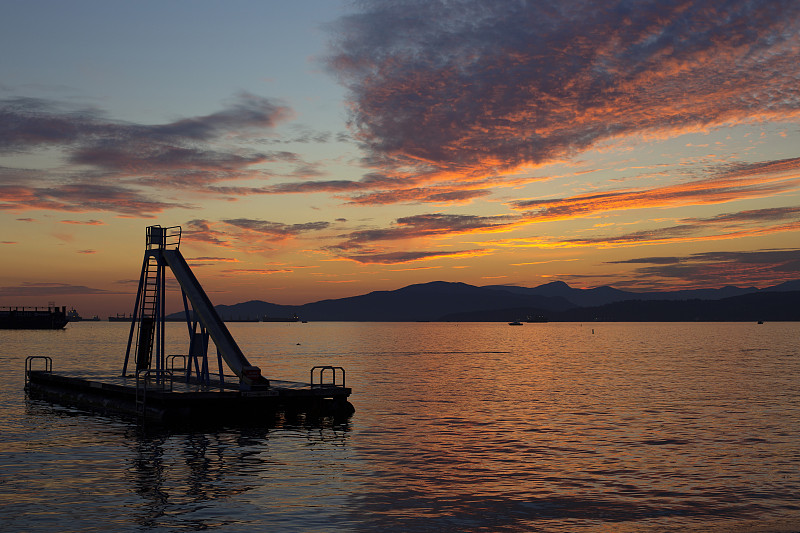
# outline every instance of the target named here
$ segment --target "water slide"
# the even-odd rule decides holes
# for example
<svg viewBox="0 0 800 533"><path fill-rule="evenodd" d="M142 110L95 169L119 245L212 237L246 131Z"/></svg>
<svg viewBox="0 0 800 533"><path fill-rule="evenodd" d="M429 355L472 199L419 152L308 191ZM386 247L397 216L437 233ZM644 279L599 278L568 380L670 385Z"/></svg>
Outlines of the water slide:
<svg viewBox="0 0 800 533"><path fill-rule="evenodd" d="M260 376L260 371L249 363L217 312L194 274L178 249L162 249L161 253L190 302L200 322L208 331L226 364L237 376L253 383L268 384L267 380Z"/></svg>

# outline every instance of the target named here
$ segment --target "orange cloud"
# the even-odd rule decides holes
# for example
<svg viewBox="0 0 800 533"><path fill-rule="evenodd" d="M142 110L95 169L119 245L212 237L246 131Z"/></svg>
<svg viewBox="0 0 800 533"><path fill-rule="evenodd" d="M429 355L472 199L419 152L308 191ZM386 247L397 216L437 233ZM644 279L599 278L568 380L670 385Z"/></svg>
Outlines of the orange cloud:
<svg viewBox="0 0 800 533"><path fill-rule="evenodd" d="M294 271L291 269L228 269L221 271L226 274L241 275L250 275L254 274L259 275L268 275L284 273L291 273Z"/></svg>
<svg viewBox="0 0 800 533"><path fill-rule="evenodd" d="M583 2L580 9L553 10L546 3L522 3L467 1L450 4L437 2L415 5L413 10L386 2L361 2L359 15L339 21L335 52L328 63L350 90L355 138L367 149L374 168L407 168L419 173L452 172L486 175L563 158L621 137L636 135L664 138L725 124L792 120L800 115L797 54L800 8L794 1L754 8L747 2L678 3L655 0L638 2L628 8L597 1Z"/></svg>
<svg viewBox="0 0 800 533"><path fill-rule="evenodd" d="M710 178L652 189L626 189L579 195L567 198L548 200L519 200L511 204L514 209L528 210L524 215L529 221L562 220L602 212L618 210L716 204L737 200L763 197L794 190L800 187L800 157L780 161L733 165Z"/></svg>
<svg viewBox="0 0 800 533"><path fill-rule="evenodd" d="M367 252L342 256L347 259L364 264L405 264L417 261L445 258L454 258L473 257L487 254L489 250L481 249L473 250L451 251L407 251L385 252Z"/></svg>
<svg viewBox="0 0 800 533"><path fill-rule="evenodd" d="M61 220L60 223L68 224L83 225L104 225L106 224L102 221L92 219L87 221L71 220Z"/></svg>
<svg viewBox="0 0 800 533"><path fill-rule="evenodd" d="M713 217L685 219L679 225L639 231L615 236L603 236L568 239L511 239L494 243L503 246L528 246L545 248L584 247L608 248L707 241L717 241L759 236L788 232L800 231L800 207L781 207L722 214Z"/></svg>
<svg viewBox="0 0 800 533"><path fill-rule="evenodd" d="M347 250L362 248L365 244L380 241L408 240L425 237L447 236L506 231L521 223L518 215L480 216L434 213L398 218L394 227L383 229L358 230L347 235L347 240L335 246L335 249Z"/></svg>

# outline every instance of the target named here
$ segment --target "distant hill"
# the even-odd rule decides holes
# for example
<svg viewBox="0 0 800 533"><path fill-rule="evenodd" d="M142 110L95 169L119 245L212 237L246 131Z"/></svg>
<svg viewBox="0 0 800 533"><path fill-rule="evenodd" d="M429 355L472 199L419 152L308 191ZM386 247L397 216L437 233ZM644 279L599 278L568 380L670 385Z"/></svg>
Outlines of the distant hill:
<svg viewBox="0 0 800 533"><path fill-rule="evenodd" d="M589 289L575 289L563 282L558 281L532 288L496 285L486 287L501 290L505 290L519 294L561 297L569 301L576 307L586 307L602 305L629 300L688 300L692 299L707 300L716 300L760 291L754 287L743 288L730 286L717 289L703 289L662 292L633 292L621 290L606 286ZM778 291L800 290L800 281L784 283L774 288Z"/></svg>
<svg viewBox="0 0 800 533"><path fill-rule="evenodd" d="M312 303L300 306L298 314L309 320L399 321L438 320L441 316L457 310L470 311L493 310L519 306L531 306L557 310L565 310L574 306L562 298L533 295L520 295L488 288L477 287L462 283L454 283L437 281L428 283L408 286L394 291L379 291L360 296Z"/></svg>
<svg viewBox="0 0 800 533"><path fill-rule="evenodd" d="M244 320L267 317L286 318L296 315L306 321L501 321L524 320L528 317L543 316L552 321L675 321L800 320L800 279L763 289L731 287L684 291L636 293L608 287L576 289L562 282L555 282L531 288L499 285L479 287L466 284L440 281L413 285L390 291L376 291L353 297L325 300L296 306L282 305L256 300L230 305L215 306L223 320ZM179 318L183 313L174 313L171 318Z"/></svg>
<svg viewBox="0 0 800 533"><path fill-rule="evenodd" d="M495 310L511 307L531 306L536 308L561 311L575 306L561 297L515 294L511 292L474 286L462 283L436 281L428 283L413 285L392 291L376 291L353 297L325 300L297 306L279 305L261 301L253 301L232 305L214 306L223 320L236 320L268 316L273 318L290 317L296 315L305 320L323 321L328 320L355 321L411 321L438 320L441 316L457 311L472 311ZM175 313L170 317L179 318L182 313Z"/></svg>
<svg viewBox="0 0 800 533"><path fill-rule="evenodd" d="M713 300L627 300L597 307L577 308L556 315L556 319L562 321L613 321L636 322L673 321L800 321L800 291L784 292L776 292L764 291Z"/></svg>

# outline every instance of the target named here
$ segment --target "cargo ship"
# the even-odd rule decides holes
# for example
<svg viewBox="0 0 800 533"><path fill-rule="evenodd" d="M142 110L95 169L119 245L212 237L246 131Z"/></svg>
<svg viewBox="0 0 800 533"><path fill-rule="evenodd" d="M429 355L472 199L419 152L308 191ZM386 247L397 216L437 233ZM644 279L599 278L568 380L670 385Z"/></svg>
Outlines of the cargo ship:
<svg viewBox="0 0 800 533"><path fill-rule="evenodd" d="M0 307L0 329L62 329L67 325L68 321L66 306L60 308L55 306L41 307L13 306Z"/></svg>
<svg viewBox="0 0 800 533"><path fill-rule="evenodd" d="M133 320L133 316L131 315L126 316L123 312L123 314L118 313L114 316L109 316L108 319L109 322L130 322Z"/></svg>

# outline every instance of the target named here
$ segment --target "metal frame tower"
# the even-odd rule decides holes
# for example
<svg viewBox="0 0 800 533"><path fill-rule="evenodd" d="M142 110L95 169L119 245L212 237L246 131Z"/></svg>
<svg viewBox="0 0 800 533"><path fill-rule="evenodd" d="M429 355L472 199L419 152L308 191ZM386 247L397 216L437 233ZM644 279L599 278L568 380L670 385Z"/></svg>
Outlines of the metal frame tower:
<svg viewBox="0 0 800 533"><path fill-rule="evenodd" d="M197 380L208 385L211 377L208 355L209 340L213 339L217 349L218 374L220 385L224 385L223 360L239 379L240 388L269 387L269 381L262 377L258 367L250 365L216 311L180 252L181 227L162 227L157 225L147 227L145 251L122 373L126 376L132 348L137 375L146 371L158 381L164 379L168 371L167 365L170 357L184 357L184 355L170 356L165 355L165 332L166 312L165 308L166 270L169 266L180 286L189 336L188 362L185 366L185 380L190 381L193 367Z"/></svg>

